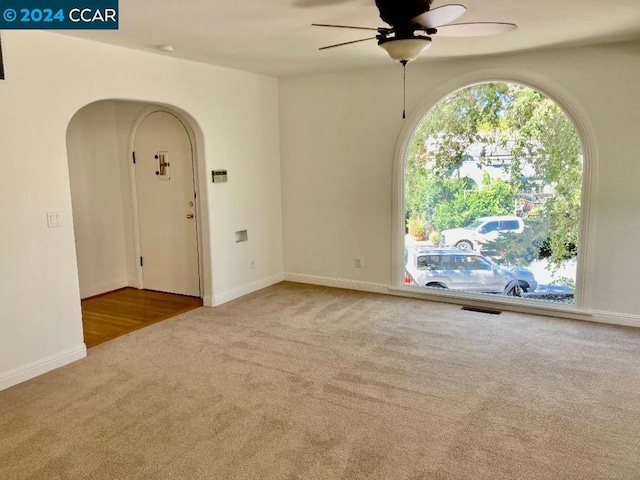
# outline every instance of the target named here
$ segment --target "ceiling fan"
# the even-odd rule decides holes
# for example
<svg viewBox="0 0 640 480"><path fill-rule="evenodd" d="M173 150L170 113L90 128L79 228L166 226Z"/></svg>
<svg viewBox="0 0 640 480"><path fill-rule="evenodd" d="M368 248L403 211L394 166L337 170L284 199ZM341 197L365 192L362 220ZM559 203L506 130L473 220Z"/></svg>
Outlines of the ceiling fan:
<svg viewBox="0 0 640 480"><path fill-rule="evenodd" d="M432 45L432 36L436 35L454 37L484 36L505 33L516 29L517 25L511 23L491 22L459 23L455 24L450 23L461 17L466 11L466 7L459 4L453 4L431 9L432 0L374 0L379 10L381 19L390 26L376 28L340 25L322 24L312 24L313 26L374 31L378 32L376 36L328 46L319 49L324 50L377 39L379 46L383 48L393 60L399 61L404 66L405 96L406 101L406 65L417 58ZM403 109L403 118L406 118L406 109Z"/></svg>
<svg viewBox="0 0 640 480"><path fill-rule="evenodd" d="M380 12L380 18L391 27L380 27L376 28L325 24L312 24L313 26L324 27L376 31L376 36L328 46L319 49L324 50L366 41L377 39L378 45L386 51L392 59L399 61L404 65L416 59L419 55L430 47L432 42L432 36L436 35L453 37L484 36L504 33L517 29L516 25L511 23L491 22L461 23L451 24L466 12L466 7L459 4L453 4L431 9L432 0L376 0L376 4Z"/></svg>

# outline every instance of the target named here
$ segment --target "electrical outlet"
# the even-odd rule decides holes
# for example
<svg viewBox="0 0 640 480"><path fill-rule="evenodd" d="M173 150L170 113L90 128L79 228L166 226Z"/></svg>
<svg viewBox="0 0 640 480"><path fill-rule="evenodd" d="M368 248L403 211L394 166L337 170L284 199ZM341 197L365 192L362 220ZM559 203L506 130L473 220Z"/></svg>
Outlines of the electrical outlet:
<svg viewBox="0 0 640 480"><path fill-rule="evenodd" d="M363 266L363 259L359 257L356 257L355 260L355 267L358 268L362 268Z"/></svg>

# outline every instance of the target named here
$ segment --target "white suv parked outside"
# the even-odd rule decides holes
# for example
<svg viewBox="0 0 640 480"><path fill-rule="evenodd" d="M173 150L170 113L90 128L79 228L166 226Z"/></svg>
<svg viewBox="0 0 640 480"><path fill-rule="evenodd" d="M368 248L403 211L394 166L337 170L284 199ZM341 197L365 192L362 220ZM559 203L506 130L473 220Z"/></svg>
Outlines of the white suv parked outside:
<svg viewBox="0 0 640 480"><path fill-rule="evenodd" d="M513 216L490 216L480 218L465 227L446 230L441 233L441 239L440 244L443 246L454 246L461 249L470 249L478 251L482 249L482 245L488 242L496 240L500 235L507 232L516 233L521 233L524 229L524 223L521 217Z"/></svg>

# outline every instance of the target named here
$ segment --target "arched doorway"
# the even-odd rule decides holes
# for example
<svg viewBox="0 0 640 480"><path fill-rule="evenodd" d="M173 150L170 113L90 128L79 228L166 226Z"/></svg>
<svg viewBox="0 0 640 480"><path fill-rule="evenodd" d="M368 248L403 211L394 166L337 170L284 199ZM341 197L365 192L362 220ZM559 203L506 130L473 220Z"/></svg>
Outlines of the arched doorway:
<svg viewBox="0 0 640 480"><path fill-rule="evenodd" d="M521 84L502 82L484 82L460 89L442 99L419 121L406 145L402 176L402 217L406 223L405 234L400 244L403 251L403 283L417 288L464 294L515 295L527 300L574 304L581 237L584 159L580 137L572 121L560 106L543 93ZM479 188L469 188L470 178Z"/></svg>
<svg viewBox="0 0 640 480"><path fill-rule="evenodd" d="M125 301L144 315L142 321L130 322L119 315L101 314L106 323L111 316L114 325L125 325L123 333L168 317L171 313L201 305L204 288L202 253L203 247L198 188L198 164L196 136L190 122L180 112L166 106L114 100L93 103L78 111L70 122L67 132L67 141L80 290L84 312L85 300L129 288L130 293ZM183 298L165 298L155 293L153 299L138 294L139 289L182 294ZM165 164L161 173L157 157L160 153ZM101 343L100 338L91 338L86 345ZM177 188L179 201L168 193ZM180 219L187 230L181 236ZM163 307L155 312L151 308L162 303ZM144 257L147 253L146 267L151 273L145 272ZM141 306L134 305L138 299L145 303ZM85 341L87 341L87 327L85 323ZM141 150L134 155L134 146ZM184 243L185 234L189 244Z"/></svg>

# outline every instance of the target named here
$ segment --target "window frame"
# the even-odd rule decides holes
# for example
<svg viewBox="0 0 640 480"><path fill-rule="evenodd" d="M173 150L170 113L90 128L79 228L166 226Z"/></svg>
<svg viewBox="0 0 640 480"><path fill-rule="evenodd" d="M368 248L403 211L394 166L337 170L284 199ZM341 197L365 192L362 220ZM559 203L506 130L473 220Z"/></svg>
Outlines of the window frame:
<svg viewBox="0 0 640 480"><path fill-rule="evenodd" d="M590 243L588 226L592 208L591 193L597 159L594 136L586 115L580 108L570 91L546 78L542 78L513 68L497 68L468 72L431 89L423 100L412 111L400 132L396 146L393 173L391 280L389 290L405 296L459 304L493 305L500 304L504 309L537 314L550 314L565 318L586 318L590 315L588 297L585 293L588 289L588 280L586 274ZM403 284L404 267L401 262L404 245L405 182L405 167L407 151L415 130L424 117L442 100L454 92L478 84L493 82L514 83L537 90L555 102L569 118L574 126L581 142L583 157L582 189L578 259L574 305L549 304L537 301L499 296L494 297L467 293L461 294L444 290L426 292L418 287L407 286Z"/></svg>

